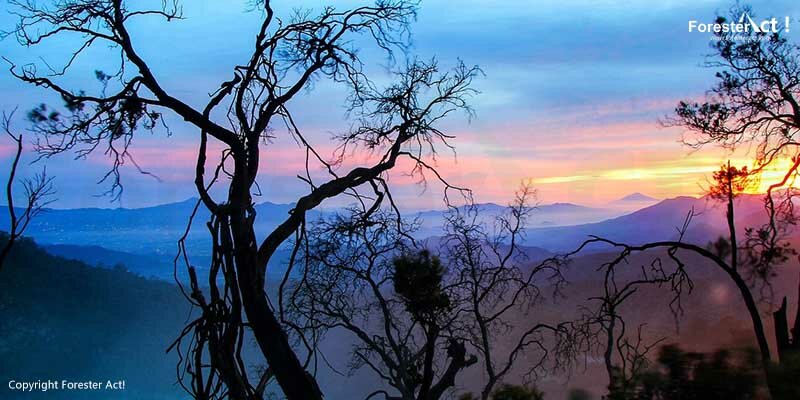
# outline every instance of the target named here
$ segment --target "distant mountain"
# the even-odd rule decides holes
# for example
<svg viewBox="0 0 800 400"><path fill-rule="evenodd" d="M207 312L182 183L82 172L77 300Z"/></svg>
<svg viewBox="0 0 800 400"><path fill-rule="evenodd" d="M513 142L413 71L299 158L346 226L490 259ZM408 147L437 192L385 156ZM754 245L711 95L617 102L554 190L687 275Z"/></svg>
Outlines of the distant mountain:
<svg viewBox="0 0 800 400"><path fill-rule="evenodd" d="M570 226L601 221L624 214L628 210L607 208L596 208L570 203L554 203L535 206L529 215L527 221L528 226L533 228L540 227L549 227ZM421 225L416 235L421 238L441 235L447 211L443 210L429 210L420 212L414 216L420 219ZM482 222L492 223L496 217L507 212L509 207L491 203L475 204L479 212L479 217Z"/></svg>
<svg viewBox="0 0 800 400"><path fill-rule="evenodd" d="M652 197L643 194L639 192L634 193L630 194L619 199L614 202L656 202L659 200Z"/></svg>
<svg viewBox="0 0 800 400"><path fill-rule="evenodd" d="M127 271L146 278L153 278L169 282L174 282L176 272L181 282L188 283L188 272L183 263L179 263L177 271L175 270L174 255L136 254L108 249L100 246L89 246L62 244L56 245L45 245L41 248L51 255L81 262L99 268L112 269L120 267ZM269 262L268 274L269 278L282 279L291 252L289 248L279 248ZM195 268L200 280L205 282L211 258L190 254L190 263Z"/></svg>
<svg viewBox="0 0 800 400"><path fill-rule="evenodd" d="M587 207L571 203L552 203L554 204L539 205L534 208L538 210L544 212L594 212L603 211L600 209Z"/></svg>
<svg viewBox="0 0 800 400"><path fill-rule="evenodd" d="M473 206L481 213L488 213L499 214L504 212L507 210L507 206L505 206L490 202L486 203L477 203ZM438 210L427 210L421 211L416 213L417 216L425 217L426 216L440 216L447 212L446 210ZM461 211L465 211L467 208L467 206L461 206L457 208Z"/></svg>
<svg viewBox="0 0 800 400"><path fill-rule="evenodd" d="M571 203L561 202L556 203L532 206L536 211L543 212L592 212L603 211L600 209L592 208ZM507 211L509 207L490 202L488 203L478 203L474 205L480 213L491 213L498 214ZM420 212L419 216L443 214L446 210L429 210ZM459 210L465 210L467 206L460 206Z"/></svg>
<svg viewBox="0 0 800 400"><path fill-rule="evenodd" d="M117 263L125 264L128 269L144 276L165 277L165 271L172 271L172 260L177 250L177 241L185 232L188 219L197 200L189 199L182 202L137 209L107 209L91 208L67 210L50 209L32 221L27 233L55 253L90 263L111 266ZM632 212L622 208L593 208L571 203L557 203L538 206L529 214L526 244L550 251L571 250L592 234L626 242L634 243L675 238L687 215L691 209L695 213L685 238L703 244L725 233L724 207L708 198L678 197L664 200ZM207 266L211 248L209 235L205 224L210 215L201 206L188 235L186 244L193 264L200 267ZM265 202L256 205L256 230L260 235L272 229L285 219L293 205ZM736 210L741 229L763 223L764 217L762 195L741 195L737 201ZM405 216L418 218L421 224L415 236L422 239L441 235L447 211L431 210ZM507 211L507 207L493 203L478 204L480 223L492 224L496 216ZM311 221L334 211L315 211L308 214ZM8 215L0 212L0 231L8 225ZM641 199L643 195L634 194L625 198ZM280 255L274 259L276 264L286 257ZM280 268L271 268L271 272L277 272Z"/></svg>
<svg viewBox="0 0 800 400"><path fill-rule="evenodd" d="M152 277L164 280L173 280L173 259L167 256L147 255L141 255L107 249L99 246L86 246L63 244L57 245L48 245L41 247L49 254L67 259L80 261L89 265L104 268L113 268L117 266L122 266L129 271L143 277Z"/></svg>
<svg viewBox="0 0 800 400"><path fill-rule="evenodd" d="M177 249L177 242L184 233L197 200L192 198L184 201L136 209L114 208L47 209L31 222L25 234L44 244L68 244L86 246L100 246L107 249L141 255L174 256ZM200 205L188 235L186 245L191 254L197 256L208 256L210 252L210 239L205 224L209 218L209 212ZM255 210L257 214L256 229L261 232L274 228L287 217L293 205L264 202L256 205ZM0 213L0 230L7 230L9 223L7 213ZM310 212L308 217L313 220L320 212Z"/></svg>
<svg viewBox="0 0 800 400"><path fill-rule="evenodd" d="M656 204L622 216L595 223L585 224L575 226L538 228L528 229L526 244L541 247L551 251L570 251L592 235L600 236L610 239L631 244L640 244L651 241L675 239L689 214L693 214L684 239L695 243L704 244L726 233L725 208L720 204L708 198L679 197L661 201ZM761 195L741 195L736 202L735 209L740 230L764 222L763 199Z"/></svg>
<svg viewBox="0 0 800 400"><path fill-rule="evenodd" d="M191 198L184 201L137 209L115 208L48 209L31 222L26 234L34 238L55 254L83 261L92 265L100 264L109 267L120 264L140 275L171 279L172 260L177 251L177 243L184 233L198 199ZM598 222L619 216L625 212L617 209L596 208L570 203L555 203L537 206L530 214L527 223L531 228L553 228ZM209 212L200 205L187 236L186 245L193 265L207 266L211 250L210 237L205 224L209 218ZM294 205L265 202L256 205L256 232L268 232L285 219ZM419 218L421 225L415 236L421 238L441 235L446 210L431 210L406 216ZM494 203L477 204L482 222L489 224L493 222L495 217L507 211L507 207ZM320 218L334 211L310 211L309 220ZM0 212L0 231L8 226L8 215ZM284 257L275 257L276 262ZM270 272L279 270L271 267Z"/></svg>

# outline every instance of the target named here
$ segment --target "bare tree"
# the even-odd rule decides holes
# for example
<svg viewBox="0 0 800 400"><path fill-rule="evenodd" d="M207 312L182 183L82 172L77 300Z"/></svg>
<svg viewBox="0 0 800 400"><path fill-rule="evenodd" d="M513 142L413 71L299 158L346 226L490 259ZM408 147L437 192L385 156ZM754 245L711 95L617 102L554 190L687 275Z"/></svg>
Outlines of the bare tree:
<svg viewBox="0 0 800 400"><path fill-rule="evenodd" d="M494 230L490 230L480 220L475 206L453 208L447 219L445 236L425 247L411 239L415 222L399 222L387 211L353 208L350 213L317 223L308 234L315 239L300 247L298 270L302 272L297 284L286 290L287 308L297 326L313 338L344 332L355 341L350 369L368 368L394 389L394 394L381 388L369 395L395 399L439 399L455 386L459 372L476 364L489 378L480 387L480 398L488 399L494 388L512 373L524 374L535 373L569 360L578 350L568 323L522 322L533 316L533 307L540 298L539 285L545 282L559 286L563 281L558 268L562 259L553 258L529 267L520 242L533 192L525 186L505 215L498 216ZM406 228L399 231L393 228L399 223Z"/></svg>
<svg viewBox="0 0 800 400"><path fill-rule="evenodd" d="M795 137L800 127L800 106L798 102L800 87L800 47L790 43L779 32L751 31L741 33L720 31L712 42L713 52L705 65L717 69L718 83L709 91L705 102L680 102L673 115L662 122L667 126L678 126L688 129L683 140L688 145L698 149L711 143L733 151L743 145L755 145L755 162L752 169L724 165L714 176L714 184L709 190L709 198L725 203L728 234L706 247L678 240L669 240L633 245L596 237L586 243L604 243L618 249L620 256L657 250L666 250L672 260L684 268L683 259L690 254L699 256L724 273L736 287L752 322L752 327L761 357L762 368L774 397L785 398L774 389L778 386L770 377L775 359L772 354L759 307L759 301L765 297L762 290L771 288L769 280L775 273L776 269L796 253L786 239L796 222L793 199L798 192L791 187L800 166L800 144ZM735 198L753 185L753 180L765 169L786 158L792 161L783 179L770 185L764 198L766 222L763 226L746 227L744 238L737 238L735 211ZM746 7L735 6L729 15L736 20L744 13L753 16L752 10ZM786 342L786 323L777 324L783 333L777 333ZM775 321L786 321L785 308L782 317L779 311ZM728 18L719 16L717 22L725 22Z"/></svg>
<svg viewBox="0 0 800 400"><path fill-rule="evenodd" d="M38 150L45 156L74 150L80 157L101 149L113 159L111 194L120 194L119 167L133 160L128 151L138 130L154 130L163 124L162 112L177 116L197 129L199 144L195 182L202 204L213 215L207 225L214 244L207 290L203 290L185 253L180 258L188 265L191 284L187 298L201 310L201 316L189 324L175 344L183 354L181 381L194 397L202 399L226 397L244 399L261 397L265 378L273 376L288 399L322 399L322 392L289 340L288 327L279 318L265 291L267 266L277 249L292 238L305 235L306 214L327 199L346 194L368 202L375 196L392 202L386 175L402 160L409 160L415 174L440 178L431 161L442 146L449 147L449 136L436 127L441 120L456 110L469 110L466 99L475 92L469 86L478 69L459 64L451 72L441 72L435 62L412 61L394 75L395 81L383 90L372 83L364 71L362 58L353 44L358 36L366 39L389 54L406 48L408 23L416 13L415 3L401 0L380 0L373 4L342 11L327 6L317 13L303 9L286 18L279 18L268 0L254 2L262 18L250 58L237 66L199 109L169 91L139 51L128 27L135 20L159 18L168 22L183 19L178 1L167 1L154 8L121 0L85 0L53 1L50 5L14 0L15 12L21 18L13 34L24 47L63 37L76 37L81 41L71 56L49 75L42 75L34 65L11 66L11 74L23 81L49 90L61 96L66 106L62 110L42 105L32 113L39 138ZM306 168L297 175L308 184L308 193L298 198L289 214L273 231L256 234L253 195L257 190L259 160L266 157L265 144L282 127L306 151ZM317 79L326 79L348 87L353 129L332 139L339 144L338 156L327 160L292 117L290 101ZM119 51L119 70L95 73L102 87L97 96L65 85L63 75L90 46L101 43ZM252 380L241 354L246 333L252 333L268 366L267 372ZM212 177L206 176L210 140L224 147ZM214 185L226 184L226 199L215 199L210 189ZM327 178L313 177L311 171L321 165L327 173ZM352 154L372 154L364 165ZM359 165L350 168L350 159Z"/></svg>
<svg viewBox="0 0 800 400"><path fill-rule="evenodd" d="M368 368L399 393L393 395L384 390L375 391L367 398L381 395L400 399L438 399L453 385L457 372L477 362L474 355L467 354L463 341L449 335L455 316L441 261L429 252L416 250L413 243L401 233L410 233L412 227L404 223L405 230L396 230L397 221L388 211L351 208L349 214L341 214L314 224L308 234L315 240L306 242L300 248L296 268L301 277L293 284L289 281L281 293L280 303L286 305L286 318L291 320L306 341L318 340L331 330L333 334L342 331L355 341L350 369Z"/></svg>
<svg viewBox="0 0 800 400"><path fill-rule="evenodd" d="M631 264L630 256L639 251L631 246L621 245L622 250L609 261L602 264L599 269L603 276L603 292L599 295L590 297L587 305L582 306L583 315L579 321L583 335L594 340L594 347L601 350L608 379L609 399L634 399L639 386L639 381L649 365L648 356L653 348L663 341L664 337L653 340L647 340L644 335L645 324L639 324L633 333L629 332L628 325L622 313L622 306L635 300L637 293L648 293L660 288L666 288L670 295L669 310L676 319L683 313L682 298L692 292L694 285L682 261L677 256L678 248L668 248L665 255L657 255L646 264L640 265L638 271L625 271L624 268ZM609 243L607 240L595 237L586 241L573 254L581 252L583 247L598 243ZM680 231L679 243L685 233L693 216L690 211Z"/></svg>
<svg viewBox="0 0 800 400"><path fill-rule="evenodd" d="M555 369L568 369L577 353L583 350L584 339L569 321L527 321L534 316L535 307L542 299L542 285L549 286L556 298L566 281L560 271L567 259L558 255L533 264L522 246L528 217L535 209L536 193L529 185L523 184L504 214L495 216L493 223L482 222L480 210L475 207L452 211L448 216L441 254L457 274L453 285L463 303L461 307L466 316L458 321L458 328L478 357L487 380L481 387L480 398L486 400L503 380L514 372L532 376Z"/></svg>
<svg viewBox="0 0 800 400"><path fill-rule="evenodd" d="M24 179L22 183L24 193L25 203L23 207L17 208L14 201L14 188L17 177L18 169L23 150L23 139L22 134L14 134L11 128L11 120L14 113L9 114L3 113L2 126L6 134L15 144L15 150L6 185L6 198L9 217L9 228L5 242L0 250L0 270L2 270L4 263L16 241L22 236L33 218L42 212L44 208L54 200L52 197L55 193L52 177L48 177L45 169L40 173L35 174L32 178Z"/></svg>
<svg viewBox="0 0 800 400"><path fill-rule="evenodd" d="M741 277L743 267L740 253L744 253L749 273L762 282L767 282L774 271L793 251L785 239L788 232L798 221L794 211L794 198L798 191L792 187L800 166L800 143L796 138L800 124L800 47L788 41L780 30L776 32L751 31L743 33L719 32L712 44L713 52L706 65L717 70L717 84L711 88L704 102L681 102L675 110L675 116L666 119L665 125L685 127L688 131L683 141L696 148L712 144L733 150L741 146L752 146L756 149L754 165L751 171L729 169L727 174L753 176L783 160L791 161L780 182L770 183L765 198L765 206L768 222L760 227L746 228L747 237L742 243L737 242L733 216L732 188L727 188L728 220L730 234L728 264L721 255L711 259L731 276L741 293L750 313L763 362L766 369L774 358L770 352L759 313L745 282ZM775 319L779 343L787 338L785 311L778 310ZM731 9L730 18L737 18L745 13L752 16L754 12L748 7L737 6ZM728 18L720 16L717 21L724 22Z"/></svg>
<svg viewBox="0 0 800 400"><path fill-rule="evenodd" d="M769 285L769 280L775 267L787 261L794 252L785 241L777 240L769 242L763 228L756 230L747 229L747 239L740 244L736 242L736 229L734 209L735 198L748 186L743 182L751 176L744 169L724 165L714 176L715 184L708 192L712 198L723 199L727 208L726 220L730 231L727 238L721 238L705 247L683 241L683 234L687 229L691 221L691 211L680 231L679 239L645 243L640 245L632 245L598 237L587 240L584 244L597 243L605 244L621 250L616 260L623 260L631 254L652 251L665 250L670 258L678 267L677 283L671 278L665 282L672 282L672 289L676 296L672 303L679 302L682 285L691 283L684 259L690 254L696 255L724 273L736 287L751 320L754 335L760 352L764 374L769 377L773 360L759 307L760 298L758 289L759 285Z"/></svg>

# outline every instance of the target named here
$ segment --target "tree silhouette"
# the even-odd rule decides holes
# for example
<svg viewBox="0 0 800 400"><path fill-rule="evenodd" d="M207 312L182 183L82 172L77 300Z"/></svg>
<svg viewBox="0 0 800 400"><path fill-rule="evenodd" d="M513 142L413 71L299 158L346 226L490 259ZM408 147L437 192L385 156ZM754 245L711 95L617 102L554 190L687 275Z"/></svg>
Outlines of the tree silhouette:
<svg viewBox="0 0 800 400"><path fill-rule="evenodd" d="M523 386L503 384L497 390L493 392L491 399L494 400L544 400L544 393L535 388Z"/></svg>
<svg viewBox="0 0 800 400"><path fill-rule="evenodd" d="M747 349L736 351L718 350L708 354L686 351L675 345L666 345L661 348L655 364L651 369L640 374L633 389L623 397L617 398L630 400L729 399L746 400L758 398L761 374L758 367L757 352Z"/></svg>
<svg viewBox="0 0 800 400"><path fill-rule="evenodd" d="M665 248L679 265L683 265L681 258L690 252L705 259L724 273L736 287L750 317L761 360L762 370L768 378L768 384L774 398L792 398L776 391L779 384L770 376L775 358L771 352L758 304L760 288L769 287L769 279L775 274L775 269L795 254L785 237L796 222L793 199L797 192L791 185L800 166L799 147L795 137L800 127L800 106L798 102L800 87L800 47L788 42L781 32L771 33L751 30L747 32L717 32L707 66L717 69L717 84L711 88L704 102L680 102L673 115L663 121L666 126L677 126L687 129L683 142L696 148L714 144L732 150L744 145L752 145L756 149L753 169L724 166L714 175L714 183L709 192L710 198L723 202L727 208L728 237L721 238L706 248L679 240L653 242L640 245L631 245L602 238L593 238L588 242L600 242L621 249L621 255ZM749 186L749 181L769 167L776 165L782 159L790 159L790 166L781 181L770 184L764 198L767 223L759 227L746 227L744 239L737 239L734 198ZM778 312L779 341L786 341L785 310L782 317ZM734 20L744 13L754 15L749 8L736 6L729 13ZM717 22L723 22L728 18L720 16Z"/></svg>
<svg viewBox="0 0 800 400"><path fill-rule="evenodd" d="M651 342L646 341L644 333L645 324L641 324L632 333L621 311L623 305L635 299L636 293L645 293L656 288L667 288L670 294L669 309L676 319L682 312L682 298L693 291L694 284L684 264L677 255L677 248L669 248L665 256L656 256L647 264L642 265L633 277L620 277L618 269L622 266L630 263L629 257L638 250L624 246L623 250L609 261L602 264L599 269L603 276L603 292L599 295L590 297L586 305L581 306L583 314L580 320L582 336L592 339L592 347L601 350L608 381L608 400L621 400L630 399L637 390L642 375L650 365L649 352L665 339L660 338ZM577 254L586 246L593 243L604 243L605 239L595 238L586 242L573 253L568 255ZM680 233L678 241L682 239L692 216L689 212Z"/></svg>
<svg viewBox="0 0 800 400"><path fill-rule="evenodd" d="M754 145L757 150L752 172L758 173L784 159L791 161L782 180L769 185L764 204L770 220L763 227L747 229L746 252L754 262L753 271L764 280L791 250L783 239L787 229L796 224L793 200L797 192L792 186L800 164L799 149L796 137L800 124L800 47L788 41L781 30L773 33L761 32L748 32L743 35L723 32L717 33L717 38L712 45L714 53L707 66L718 69L717 84L711 88L707 99L703 103L681 102L676 109L676 116L665 121L668 125L681 126L688 129L690 134L685 141L696 148L710 143L734 150L741 145ZM785 307L778 310L774 318L778 337L779 357L789 342ZM751 8L736 6L730 12L732 19L745 13L752 15ZM765 341L759 338L762 357L767 363L772 358ZM732 264L736 267L737 245L732 235ZM719 17L718 21L725 21L726 17Z"/></svg>
<svg viewBox="0 0 800 400"><path fill-rule="evenodd" d="M433 325L437 317L451 309L451 301L443 287L443 280L445 271L439 258L433 255L427 250L422 250L415 254L403 254L393 259L393 273L392 280L395 293L399 296L407 311L415 322L427 326L425 330L436 329Z"/></svg>
<svg viewBox="0 0 800 400"><path fill-rule="evenodd" d="M447 191L455 189L434 170L432 158L452 138L436 126L445 117L458 109L470 112L467 100L474 92L469 85L479 70L460 63L451 71L441 72L435 61L412 60L395 72L393 82L383 89L369 80L356 44L368 42L390 55L406 49L408 24L416 13L416 3L399 0L379 0L373 5L341 11L329 6L316 13L300 9L287 18L279 17L269 0L253 2L262 17L250 58L234 68L229 78L223 79L203 107L195 107L164 86L157 73L139 51L128 27L137 20L158 18L169 23L183 18L178 1L166 1L158 9L119 0L55 1L48 5L16 0L11 2L20 21L12 33L23 46L33 46L67 36L80 38L80 43L60 66L50 66L56 73L44 76L33 65L11 66L11 73L22 81L52 91L64 100L64 108L42 105L29 114L39 138L37 150L46 157L72 150L81 156L100 150L109 156L113 164L106 177L111 183L109 194L117 198L123 190L119 169L127 163L138 166L128 151L138 131L164 128L163 112L182 118L197 130L199 145L194 181L202 205L212 213L207 225L214 244L207 291L202 289L181 240L178 260L186 263L191 280L186 296L202 313L188 325L174 345L184 356L180 368L181 383L197 399L222 398L246 399L262 397L265 383L273 376L288 399L322 399L322 391L289 340L292 327L280 319L266 293L266 268L276 251L293 237L305 235L307 213L327 199L343 195L397 212L386 177L401 161L410 163L413 173L423 177L428 174L443 182ZM253 195L257 191L259 160L267 157L266 144L281 127L306 151L305 168L297 174L308 186L308 192L296 200L290 214L272 231L256 234ZM294 120L289 102L314 81L325 79L348 87L352 129L333 138L339 149L334 159L326 159ZM65 85L63 75L90 46L102 43L120 52L118 70L95 73L102 89L95 95ZM268 366L258 377L250 377L241 353L246 334L252 334ZM224 147L210 177L205 172L212 141ZM320 165L328 174L324 181L312 177L312 169ZM211 187L224 184L225 199L215 198ZM361 163L358 154L373 156Z"/></svg>
<svg viewBox="0 0 800 400"><path fill-rule="evenodd" d="M708 190L712 197L724 199L727 209L726 219L729 230L729 238L721 238L705 247L683 241L683 235L690 225L693 212L689 213L683 227L679 230L680 236L675 240L651 242L640 245L630 245L599 237L594 237L586 241L582 247L595 243L607 244L615 248L621 249L619 255L609 263L604 264L604 270L609 271L627 263L628 258L631 254L665 249L675 268L668 276L680 276L679 283L684 282L691 286L690 273L687 269L687 263L683 260L689 253L699 256L724 273L736 287L751 320L754 334L761 357L763 373L768 377L772 368L772 355L759 307L758 285L769 285L769 280L775 267L787 261L789 256L795 253L785 240L780 240L780 237L769 238L763 232L764 227L758 230L748 229L746 240L741 244L736 241L736 229L734 207L734 201L739 193L736 188L742 189L747 186L732 181L745 179L741 172L745 170L729 166L723 166L714 175L715 181L713 187ZM679 301L682 291L676 291L675 280L667 279L676 295L672 303ZM661 269L660 259L656 259Z"/></svg>
<svg viewBox="0 0 800 400"><path fill-rule="evenodd" d="M567 258L555 255L535 264L527 257L521 244L524 239L528 216L535 211L536 191L527 184L523 184L503 215L499 216L488 226L480 221L480 209L468 208L462 212L451 212L447 219L442 251L452 268L460 272L454 282L468 317L461 320L461 327L478 356L487 379L479 395L482 400L488 399L493 390L515 369L523 368L527 375L536 375L549 367L546 363L552 361L549 369L569 368L574 355L585 349L586 339L578 328L569 321L546 323L542 321L524 321L535 312L534 308L542 298L540 283L547 281L554 290L553 296L557 297L565 280L560 271ZM511 345L500 346L501 341Z"/></svg>
<svg viewBox="0 0 800 400"><path fill-rule="evenodd" d="M537 388L520 385L502 384L492 393L490 399L493 400L544 400L544 393L538 390ZM458 400L477 400L477 397L470 393L458 396Z"/></svg>
<svg viewBox="0 0 800 400"><path fill-rule="evenodd" d="M592 400L592 396L588 391L581 389L572 389L568 394L567 400Z"/></svg>
<svg viewBox="0 0 800 400"><path fill-rule="evenodd" d="M526 317L533 317L532 310L540 295L536 281L551 277L556 285L563 281L558 268L564 261L559 258L548 259L529 267L519 242L533 191L524 187L507 213L496 218L497 230L490 230L479 220L476 206L453 208L447 220L447 234L434 243L420 244L407 234L413 232L414 222L398 221L391 213L354 208L347 213L316 222L308 233L314 239L298 246L297 283L288 285L279 299L281 309L286 309L286 317L302 332L305 342L311 342L332 331L345 332L355 340L351 369L368 368L392 388L392 392L382 389L374 391L368 398L433 400L443 398L454 386L459 373L466 368L482 368L488 379L481 383L480 399L489 399L494 390L511 371L532 373L567 362L578 350L580 342L568 323L551 325L540 322L519 322ZM399 222L404 228L398 231L395 227Z"/></svg>
<svg viewBox="0 0 800 400"><path fill-rule="evenodd" d="M49 204L54 201L53 196L55 192L53 184L53 178L47 176L46 169L30 178L22 181L25 198L24 207L16 209L14 199L14 188L17 177L18 169L23 150L23 139L22 134L14 134L11 128L11 119L14 113L9 114L3 113L2 126L6 134L15 144L15 151L12 161L6 185L6 197L10 226L0 251L0 271L2 271L4 263L18 239L23 235L31 220L42 211Z"/></svg>

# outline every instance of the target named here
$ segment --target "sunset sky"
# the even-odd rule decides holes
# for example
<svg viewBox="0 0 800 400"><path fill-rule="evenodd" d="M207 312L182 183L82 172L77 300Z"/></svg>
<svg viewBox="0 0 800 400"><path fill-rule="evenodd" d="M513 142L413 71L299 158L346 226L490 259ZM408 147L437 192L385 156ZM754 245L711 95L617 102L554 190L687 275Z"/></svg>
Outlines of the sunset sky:
<svg viewBox="0 0 800 400"><path fill-rule="evenodd" d="M689 19L710 22L731 5L731 1L677 0L663 2L561 1L507 1L470 0L459 2L423 1L413 29L413 54L421 58L435 57L445 66L459 60L480 66L485 74L474 82L481 93L472 100L477 115L470 123L464 114L455 115L445 123L446 131L456 136L457 157L443 151L438 164L451 183L474 188L477 201L506 203L522 180L529 180L538 188L541 201L601 205L635 191L659 198L698 194L707 176L730 156L736 164L748 162L746 151L731 156L711 147L694 152L680 143L681 129L663 128L657 123L682 99L700 99L713 82L714 71L700 66L709 50L709 34L686 32ZM185 21L141 23L134 27L134 43L167 87L190 104L201 104L220 82L230 79L232 67L247 60L260 15L246 12L247 1L220 8L218 1L184 1ZM110 204L108 199L95 196L107 188L96 184L108 162L100 156L76 162L67 156L47 160L48 172L56 177L59 201L55 207L135 207L177 201L194 196L192 168L197 146L197 133L172 117L173 138L144 133L136 139L132 153L142 167L161 177L161 182L126 169L126 190L120 204ZM321 149L330 151L328 136L347 127L341 88L321 82L290 105L302 126ZM265 154L260 180L265 200L288 203L306 188L295 176L302 171L302 159L293 140L280 134ZM8 110L18 106L16 128L25 129L24 112L40 102L53 101L42 90L24 86L5 73L0 76L0 108ZM97 88L93 71L114 60L109 49L97 48L81 59L61 82L74 89ZM53 43L35 50L22 49L12 38L0 41L0 54L17 63L36 62L39 56L54 64L61 60L69 42ZM409 208L439 208L441 192L434 184L425 191L410 178L397 175L394 180L403 204ZM800 32L800 3L793 1L750 2L759 17L790 16ZM390 78L378 65L385 61L374 50L365 50L379 81ZM10 143L4 138L0 145L1 173L6 174L11 152ZM15 19L3 11L0 21L3 30L12 27ZM276 4L276 9L286 11L295 3ZM41 168L41 163L26 167L26 174Z"/></svg>

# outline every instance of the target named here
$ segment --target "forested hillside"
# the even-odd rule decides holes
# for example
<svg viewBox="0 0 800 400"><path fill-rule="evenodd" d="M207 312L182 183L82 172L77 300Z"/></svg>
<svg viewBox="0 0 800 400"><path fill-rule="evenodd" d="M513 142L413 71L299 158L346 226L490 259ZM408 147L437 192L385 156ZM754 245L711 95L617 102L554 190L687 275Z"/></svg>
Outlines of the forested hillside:
<svg viewBox="0 0 800 400"><path fill-rule="evenodd" d="M179 332L189 314L188 304L174 285L161 281L140 277L121 268L109 269L93 268L79 262L50 255L27 238L16 245L0 278L0 376L19 381L46 379L99 380L126 380L125 391L56 391L25 393L10 391L5 381L0 390L0 398L53 399L176 399L183 392L175 382L176 353L165 354L165 350Z"/></svg>

